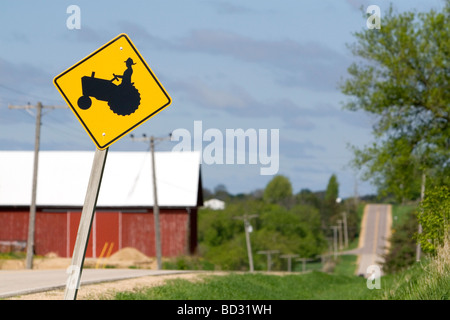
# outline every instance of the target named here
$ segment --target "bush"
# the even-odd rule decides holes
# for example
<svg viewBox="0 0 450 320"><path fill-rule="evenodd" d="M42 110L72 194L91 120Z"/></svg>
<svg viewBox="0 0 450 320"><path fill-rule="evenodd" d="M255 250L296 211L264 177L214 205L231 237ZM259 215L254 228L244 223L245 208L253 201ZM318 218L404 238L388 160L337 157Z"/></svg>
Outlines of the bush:
<svg viewBox="0 0 450 320"><path fill-rule="evenodd" d="M432 254L436 254L436 248L443 245L445 236L448 234L449 230L450 208L450 190L445 186L438 187L435 187L425 193L425 197L420 206L420 211L418 215L418 221L422 226L422 233L416 233L415 237L420 244L423 252Z"/></svg>
<svg viewBox="0 0 450 320"><path fill-rule="evenodd" d="M414 263L416 252L416 241L412 238L418 227L416 212L411 208L408 212L403 214L402 220L393 231L392 235L389 240L390 242L390 248L388 253L384 256L385 260L383 267L383 271L387 273L395 273L404 269Z"/></svg>

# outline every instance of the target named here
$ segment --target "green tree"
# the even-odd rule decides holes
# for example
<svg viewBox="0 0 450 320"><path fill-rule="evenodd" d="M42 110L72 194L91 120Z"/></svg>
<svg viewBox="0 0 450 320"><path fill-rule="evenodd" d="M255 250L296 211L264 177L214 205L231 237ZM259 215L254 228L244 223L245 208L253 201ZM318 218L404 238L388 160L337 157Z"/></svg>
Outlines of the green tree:
<svg viewBox="0 0 450 320"><path fill-rule="evenodd" d="M218 184L214 189L214 197L216 198L224 201L229 199L230 197L230 195L227 190L226 186L223 184Z"/></svg>
<svg viewBox="0 0 450 320"><path fill-rule="evenodd" d="M321 205L321 201L317 195L310 190L308 189L301 189L300 192L295 195L295 200L296 204L306 205L310 205L318 209L320 209Z"/></svg>
<svg viewBox="0 0 450 320"><path fill-rule="evenodd" d="M450 94L449 86L450 62L450 1L446 0L442 12L431 11L424 13L406 12L397 15L391 7L383 16L381 29L365 30L355 33L356 43L350 46L351 52L359 59L348 68L349 77L341 84L341 91L352 98L343 107L353 111L364 111L374 116L377 121L373 128L373 133L376 141L371 146L361 149L355 148L355 167L365 170L363 178L371 180L382 191L396 195L398 199L418 197L420 188L420 177L422 172L448 185L450 173Z"/></svg>
<svg viewBox="0 0 450 320"><path fill-rule="evenodd" d="M263 198L266 202L273 204L282 204L280 203L287 204L291 200L293 195L292 186L290 180L286 176L280 175L276 175L267 185L264 191Z"/></svg>
<svg viewBox="0 0 450 320"><path fill-rule="evenodd" d="M324 227L328 227L333 221L339 213L338 210L338 205L336 201L338 197L339 193L339 184L336 175L332 174L328 182L324 198L322 210L322 220Z"/></svg>

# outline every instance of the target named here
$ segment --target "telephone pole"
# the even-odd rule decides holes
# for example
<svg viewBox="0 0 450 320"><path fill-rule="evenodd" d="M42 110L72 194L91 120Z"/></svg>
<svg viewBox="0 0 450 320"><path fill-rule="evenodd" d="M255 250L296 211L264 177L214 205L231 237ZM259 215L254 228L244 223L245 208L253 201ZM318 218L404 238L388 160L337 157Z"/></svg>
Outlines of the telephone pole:
<svg viewBox="0 0 450 320"><path fill-rule="evenodd" d="M302 261L302 271L303 273L306 272L306 262L311 261L312 261L312 259L306 258L298 258L300 259L296 259L296 261Z"/></svg>
<svg viewBox="0 0 450 320"><path fill-rule="evenodd" d="M340 218L339 220L337 220L339 231L339 250L342 250L343 248L343 222Z"/></svg>
<svg viewBox="0 0 450 320"><path fill-rule="evenodd" d="M249 233L252 231L248 229L252 228L249 222L249 219L258 217L259 216L255 214L253 215L249 215L245 214L242 216L233 217L233 219L237 219L242 220L244 221L244 225L246 238L246 242L248 255L249 263L249 268L250 272L254 272L253 258L252 253Z"/></svg>
<svg viewBox="0 0 450 320"><path fill-rule="evenodd" d="M295 258L299 256L298 254L287 254L283 255L280 255L280 258L286 258L288 263L288 272L291 272L292 270L292 258Z"/></svg>
<svg viewBox="0 0 450 320"><path fill-rule="evenodd" d="M155 243L156 249L157 267L158 271L162 269L162 254L161 243L160 228L159 209L157 193L156 173L154 153L155 141L160 141L167 140L171 138L171 134L167 137L156 137L152 136L148 137L144 134L141 138L136 138L131 134L130 136L133 141L139 141L150 142L150 147L152 162L152 171L153 189L153 193L154 201L153 208L155 231Z"/></svg>
<svg viewBox="0 0 450 320"><path fill-rule="evenodd" d="M344 231L344 247L347 248L348 246L348 235L347 218L347 212L345 211L343 211L343 215Z"/></svg>
<svg viewBox="0 0 450 320"><path fill-rule="evenodd" d="M425 172L422 172L421 192L420 198L421 200L421 202L423 202L425 194L426 175ZM419 241L416 246L416 260L417 262L420 261L421 257L421 246ZM419 222L418 230L418 234L420 234L424 231L423 230L422 226Z"/></svg>
<svg viewBox="0 0 450 320"><path fill-rule="evenodd" d="M43 106L41 102L38 102L36 106L30 104L22 106L9 105L9 109L23 109L27 110L32 109L36 109L36 115L35 138L34 157L33 168L32 189L32 193L30 209L28 229L27 249L26 258L26 269L32 269L33 265L34 244L35 232L36 210L37 181L38 171L38 157L40 145L40 129L41 125L42 109L45 108L51 109L68 108L65 106Z"/></svg>
<svg viewBox="0 0 450 320"><path fill-rule="evenodd" d="M331 226L331 227L333 230L333 242L334 260L338 259L337 258L337 236L338 226Z"/></svg>
<svg viewBox="0 0 450 320"><path fill-rule="evenodd" d="M271 271L271 266L272 262L271 259L271 255L274 254L279 253L279 250L266 250L264 251L259 251L256 253L261 254L266 254L267 256L267 271Z"/></svg>

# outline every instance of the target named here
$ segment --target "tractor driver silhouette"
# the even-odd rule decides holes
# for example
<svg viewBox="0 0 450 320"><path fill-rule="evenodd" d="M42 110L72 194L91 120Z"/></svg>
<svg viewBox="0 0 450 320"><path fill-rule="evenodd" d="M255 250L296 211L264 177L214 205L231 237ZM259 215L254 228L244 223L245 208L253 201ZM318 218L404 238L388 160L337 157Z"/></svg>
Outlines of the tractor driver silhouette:
<svg viewBox="0 0 450 320"><path fill-rule="evenodd" d="M134 83L131 82L131 77L133 73L132 65L135 65L132 59L128 58L125 62L127 68L122 75L117 75L113 73L114 78L110 80L95 78L95 72L92 72L92 76L86 76L82 77L82 88L83 94L78 101L78 106L83 110L89 109L92 103L90 97L93 97L101 101L107 101L109 107L116 115L125 116L130 115L138 109L141 100L139 91L134 87ZM112 82L121 78L122 80L120 85L116 85Z"/></svg>
<svg viewBox="0 0 450 320"><path fill-rule="evenodd" d="M122 79L121 86L125 85L126 86L130 86L134 84L135 83L131 83L131 78L133 71L131 66L137 64L132 62L134 61L130 58L128 58L125 62L127 68L124 72L123 75L117 75L113 73L114 78L111 81L117 80L117 78L121 78Z"/></svg>

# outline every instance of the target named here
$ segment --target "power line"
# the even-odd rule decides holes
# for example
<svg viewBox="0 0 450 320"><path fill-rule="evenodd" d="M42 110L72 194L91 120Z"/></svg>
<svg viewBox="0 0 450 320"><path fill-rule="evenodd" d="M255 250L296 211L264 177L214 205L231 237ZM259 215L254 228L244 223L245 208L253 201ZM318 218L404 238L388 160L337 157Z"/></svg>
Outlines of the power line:
<svg viewBox="0 0 450 320"><path fill-rule="evenodd" d="M57 103L61 102L61 100L53 99L45 97L32 94L21 91L11 87L0 84L0 87L4 89L8 90L17 94L19 94L25 96L29 98L43 100L48 101L59 102Z"/></svg>

